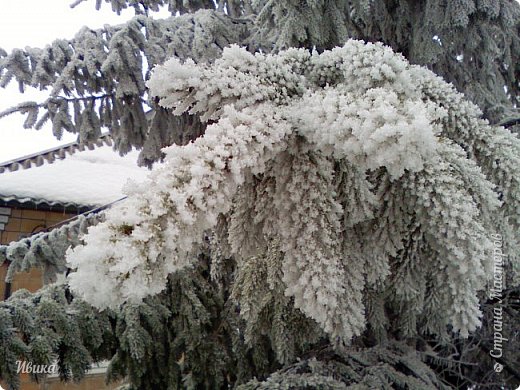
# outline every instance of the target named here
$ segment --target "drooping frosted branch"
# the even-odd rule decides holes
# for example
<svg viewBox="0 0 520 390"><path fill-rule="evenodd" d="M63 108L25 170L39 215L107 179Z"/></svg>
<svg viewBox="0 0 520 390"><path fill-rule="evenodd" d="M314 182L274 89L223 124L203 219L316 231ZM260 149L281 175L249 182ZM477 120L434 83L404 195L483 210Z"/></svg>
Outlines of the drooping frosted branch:
<svg viewBox="0 0 520 390"><path fill-rule="evenodd" d="M142 163L150 164L150 160L156 160L162 157L158 149L176 138L170 134L163 135L150 128L149 119L154 117L153 112L145 113L146 94L145 81L148 77L150 68L173 55L183 59L191 58L199 62L211 61L219 56L224 46L240 41L245 34L246 21L236 22L224 14L209 10L202 10L196 13L159 20L141 15L120 26L108 26L99 30L81 29L72 40L57 40L42 49L36 48L16 49L4 57L0 57L0 86L4 87L11 81L18 82L22 90L28 86L49 91L49 99L38 104L30 102L6 111L6 113L19 112L27 116L25 128L40 128L48 121L52 122L54 134L59 139L64 131L78 133L80 141L98 138L101 133L101 127L108 127L113 136L116 149L125 154L133 147L146 148L146 156L141 159ZM176 134L190 134L190 122L184 121L174 130ZM161 125L169 121L171 116L160 115L155 118L154 126ZM147 103L154 108L153 102Z"/></svg>
<svg viewBox="0 0 520 390"><path fill-rule="evenodd" d="M14 389L19 389L19 367L15 362L20 361L31 362L34 366L43 365L47 366L54 365L61 380L82 379L93 362L110 358L112 345L114 341L110 321L111 313L101 313L90 305L78 299L71 300L70 293L66 284L61 283L47 286L32 294L25 290L18 290L6 301L0 302L0 348L3 352L0 356L0 365L3 379ZM35 375L41 380L44 374Z"/></svg>
<svg viewBox="0 0 520 390"><path fill-rule="evenodd" d="M109 4L112 10L118 14L122 11L128 8L133 8L137 14L146 13L153 11L159 11L163 7L167 6L169 11L173 14L177 13L183 14L189 12L194 12L200 9L216 9L215 1L207 0L192 0L188 1L184 0L104 0L104 2ZM78 5L89 0L75 0L71 5L71 7L75 7ZM98 11L101 8L102 0L96 0L95 6Z"/></svg>
<svg viewBox="0 0 520 390"><path fill-rule="evenodd" d="M79 244L81 240L80 236L86 233L89 226L93 226L103 220L103 214L90 214L86 216L79 216L76 220L54 229L49 232L39 233L30 237L5 245L0 245L0 263L7 261L10 263L6 277L6 282L11 282L16 272L28 271L31 267L43 267L44 271L44 280L47 283L55 278L56 274L65 272L67 268L65 257L66 250L71 246Z"/></svg>
<svg viewBox="0 0 520 390"><path fill-rule="evenodd" d="M427 67L451 83L470 100L482 109L486 118L497 124L512 114L518 115L519 91L517 76L520 64L519 57L520 34L518 28L520 17L520 6L517 1L471 0L446 2L434 0L416 0L412 6L407 0L373 0L289 1L280 2L261 0L256 0L254 4L257 10L258 41L268 51L274 46L278 49L297 47L328 49L343 45L348 38L360 39L370 42L381 42L404 54L409 62Z"/></svg>
<svg viewBox="0 0 520 390"><path fill-rule="evenodd" d="M167 275L190 265L197 253L194 246L202 240L204 231L214 227L220 214L230 210L232 198L238 187L244 180L246 172L261 173L266 162L284 148L284 139L289 131L289 126L283 123L271 105L265 104L239 112L228 106L221 121L208 127L204 136L185 146L173 146L168 150L165 165L153 172L145 183L139 185L129 193L129 198L123 205L115 207L107 212L107 222L95 226L84 239L85 245L74 248L68 255L70 265L79 270L70 276L70 286L98 307L113 307L125 301L140 301L144 296L156 294L164 289ZM92 249L96 251L94 257L102 261L93 261Z"/></svg>
<svg viewBox="0 0 520 390"><path fill-rule="evenodd" d="M227 48L213 66L175 59L156 69L149 86L155 96L176 115L195 114L210 122L204 135L191 144L164 149L166 165L152 174L146 183L134 187L126 204L109 211L107 221L90 230L84 244L69 252L69 263L78 270L70 277L71 288L99 307L114 307L126 301L140 301L144 296L162 291L167 275L192 264L204 231L221 224L239 267L253 257L261 260L277 241L284 259L280 267L285 294L295 300L293 304L331 335L347 342L363 330L363 294L368 287L384 292L389 282L406 283L410 278L395 278L394 272L413 272L423 266L429 273L417 283L422 286L417 292L401 294L392 289L385 299L402 303L401 312L411 316L406 333L414 335L414 327L432 311L431 301L445 314L431 317L435 332L450 324L464 336L478 326L480 314L476 295L484 286L491 259L486 235L490 229L504 229L492 214L504 207L515 207L516 195L504 199L510 206L500 206L498 199L502 188L511 188L512 181L501 179L502 187L493 186L479 166L484 161L471 152L471 139L463 135L470 129L482 133L490 127L471 110L444 102L461 100L458 94L432 73L413 66L386 47L350 40L344 47L320 54L292 49L277 55L251 54L237 47ZM494 146L497 154L518 156L518 140L499 129L507 140ZM332 179L336 175L357 187L349 191ZM508 175L518 169L514 162L499 168ZM423 301L428 303L414 310L411 306ZM359 199L370 201L369 209ZM517 256L513 245L509 256Z"/></svg>

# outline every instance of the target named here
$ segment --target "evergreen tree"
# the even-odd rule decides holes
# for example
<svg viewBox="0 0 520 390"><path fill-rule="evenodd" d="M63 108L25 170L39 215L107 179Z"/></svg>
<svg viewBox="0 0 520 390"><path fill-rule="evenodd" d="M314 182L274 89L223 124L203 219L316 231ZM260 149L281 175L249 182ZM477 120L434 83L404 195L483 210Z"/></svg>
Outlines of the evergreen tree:
<svg viewBox="0 0 520 390"><path fill-rule="evenodd" d="M61 377L80 379L92 361L110 358L109 378L125 378L134 389L273 389L342 389L506 387L518 385L519 308L520 142L514 131L518 121L520 7L515 1L477 0L240 1L106 0L115 12L133 6L137 16L126 24L97 30L82 29L72 41L58 40L45 48L0 53L0 84L17 83L50 90L48 101L25 103L8 111L27 114L26 127L40 127L50 119L57 138L65 131L77 132L80 140L96 138L104 126L108 127L121 154L133 147L141 149L140 164L164 160L145 183L134 185L125 202L103 213L0 249L0 260L11 260L10 273L41 263L51 279L69 266L74 269L67 279L33 294L21 292L0 305L0 376L17 388L16 359L45 364L57 358ZM507 339L500 357L490 357L497 337L496 310L500 309L500 331ZM155 21L153 12L165 5L175 17ZM497 362L504 371L492 371Z"/></svg>

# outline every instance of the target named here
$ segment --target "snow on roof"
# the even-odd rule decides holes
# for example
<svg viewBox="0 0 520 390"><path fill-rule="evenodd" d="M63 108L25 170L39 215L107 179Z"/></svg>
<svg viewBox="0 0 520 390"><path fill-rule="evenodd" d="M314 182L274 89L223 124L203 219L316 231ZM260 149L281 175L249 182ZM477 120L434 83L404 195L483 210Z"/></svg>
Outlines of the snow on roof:
<svg viewBox="0 0 520 390"><path fill-rule="evenodd" d="M57 159L52 163L0 174L0 199L7 201L15 200L21 203L27 202L68 205L89 206L98 206L110 203L123 197L122 188L129 178L136 181L142 181L148 173L148 169L137 166L138 151L133 151L122 157L109 146L104 145L93 150L85 150L66 157L62 159Z"/></svg>
<svg viewBox="0 0 520 390"><path fill-rule="evenodd" d="M89 150L106 145L112 146L112 140L110 134L105 134L93 141L88 141L80 143L76 142L70 143L32 154L8 161L0 163L0 174L7 171L15 171L19 169L27 169L36 166L40 166L46 163L52 163L57 159L63 159L67 154L71 155L79 151L80 152L88 148Z"/></svg>

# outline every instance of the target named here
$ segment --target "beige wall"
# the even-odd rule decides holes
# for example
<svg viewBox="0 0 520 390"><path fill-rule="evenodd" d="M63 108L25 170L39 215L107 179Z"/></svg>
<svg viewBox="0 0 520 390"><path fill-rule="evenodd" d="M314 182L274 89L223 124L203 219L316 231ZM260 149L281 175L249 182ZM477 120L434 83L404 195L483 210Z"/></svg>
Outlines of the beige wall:
<svg viewBox="0 0 520 390"><path fill-rule="evenodd" d="M61 382L56 378L46 380L46 383L42 384L41 388L38 390L65 390L63 389L72 390L112 390L121 385L123 383L116 383L108 385L105 384L105 374L92 374L87 377L79 383L65 383ZM29 388L28 390L33 390Z"/></svg>
<svg viewBox="0 0 520 390"><path fill-rule="evenodd" d="M55 211L24 210L24 209L10 208L11 212L8 216L8 221L0 235L0 244L6 244L12 241L16 241L32 232L36 233L44 229L52 226L66 219L73 217L73 215Z"/></svg>
<svg viewBox="0 0 520 390"><path fill-rule="evenodd" d="M41 383L32 382L28 374L22 374L20 377L21 383L20 390L113 390L122 385L122 382L113 383L109 385L105 384L105 375L103 374L94 374L88 376L78 383L70 382L65 383L60 381L59 378L47 378ZM2 382L0 382L3 388L8 389L7 385Z"/></svg>
<svg viewBox="0 0 520 390"><path fill-rule="evenodd" d="M27 210L23 209L11 208L10 216L8 214L8 222L4 225L4 230L0 232L0 244L7 244L13 241L17 241L22 238L41 231L73 216L73 215L60 212L50 211ZM43 286L43 277L42 270L38 268L34 268L27 272L19 273L15 275L11 285L11 292L24 288L32 292L36 291ZM0 282L5 279L7 268L5 263L0 269ZM0 299L4 300L5 283L0 283Z"/></svg>

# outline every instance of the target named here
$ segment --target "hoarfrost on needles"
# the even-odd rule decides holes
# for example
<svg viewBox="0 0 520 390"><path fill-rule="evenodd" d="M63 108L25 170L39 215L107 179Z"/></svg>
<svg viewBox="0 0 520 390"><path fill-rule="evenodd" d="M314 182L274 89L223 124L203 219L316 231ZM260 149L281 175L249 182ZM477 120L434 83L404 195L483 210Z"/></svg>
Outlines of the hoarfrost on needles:
<svg viewBox="0 0 520 390"><path fill-rule="evenodd" d="M424 298L428 325L434 331L450 324L464 336L477 327L480 315L476 293L485 285L490 247L486 232L497 227L498 219L479 220L481 211L491 216L498 206L494 185L501 185L513 203L520 198L511 181L488 179L480 170L486 161L474 161L462 149L467 145L501 148L503 154L515 154L515 142L504 140L500 146L478 143L470 138L495 130L477 117L479 111L464 102L455 90L428 70L408 64L404 58L382 45L350 40L343 47L319 53L294 48L274 55L252 54L236 46L225 49L221 58L210 65L172 59L156 68L148 85L151 95L176 114L195 114L209 123L204 135L188 145L165 147L165 165L151 173L147 181L130 189L128 201L108 211L106 221L90 229L82 244L69 251L68 262L77 271L68 276L71 289L99 308L115 307L125 302L137 302L164 289L168 275L195 262L204 232L215 228L220 215L228 225L226 238L239 268L253 257L260 259L276 244L283 256L279 266L287 297L294 297L294 305L332 336L345 342L362 332L366 322L362 295L367 285L375 286L386 283L395 268L423 269L417 290L411 291L404 284L396 299L407 305ZM421 249L416 252L402 250L408 246ZM464 182L466 173L471 173L472 181ZM501 230L512 229L503 222ZM406 284L406 277L395 281Z"/></svg>

